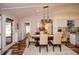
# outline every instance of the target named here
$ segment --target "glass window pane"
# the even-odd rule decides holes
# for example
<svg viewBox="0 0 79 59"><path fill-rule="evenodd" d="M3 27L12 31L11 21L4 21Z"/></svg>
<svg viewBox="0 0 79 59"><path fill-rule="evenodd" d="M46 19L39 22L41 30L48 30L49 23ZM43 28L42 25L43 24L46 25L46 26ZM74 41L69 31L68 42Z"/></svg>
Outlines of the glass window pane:
<svg viewBox="0 0 79 59"><path fill-rule="evenodd" d="M6 36L11 36L11 23L6 23Z"/></svg>

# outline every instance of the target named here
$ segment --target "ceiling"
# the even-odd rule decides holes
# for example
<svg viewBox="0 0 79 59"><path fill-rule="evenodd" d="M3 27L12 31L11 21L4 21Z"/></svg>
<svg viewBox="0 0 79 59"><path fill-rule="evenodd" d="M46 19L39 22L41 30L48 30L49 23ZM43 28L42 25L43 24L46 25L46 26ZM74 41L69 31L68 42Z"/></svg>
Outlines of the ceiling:
<svg viewBox="0 0 79 59"><path fill-rule="evenodd" d="M34 15L41 15L42 13L41 12L43 11L43 8L42 8L43 6L52 6L50 7L50 13L51 11L55 11L61 8L58 8L59 6L64 6L64 5L67 5L68 6L71 5L73 7L72 5L76 5L79 6L79 4L67 4L65 3L65 4L63 3L62 5L61 3L0 3L0 9L4 13L10 14L13 15L14 17L17 17L17 18L24 18L24 17L29 17ZM71 8L69 7L69 8ZM57 7L57 8L56 7ZM64 7L63 7L64 8ZM58 11L57 11L58 12ZM73 12L73 11L72 12Z"/></svg>
<svg viewBox="0 0 79 59"><path fill-rule="evenodd" d="M3 8L1 9L6 9L11 8L9 9L14 8L20 8L27 7L25 8L30 7L37 7L49 5L50 6L54 6L61 5L65 5L62 3L63 4L57 3L0 3L0 9Z"/></svg>

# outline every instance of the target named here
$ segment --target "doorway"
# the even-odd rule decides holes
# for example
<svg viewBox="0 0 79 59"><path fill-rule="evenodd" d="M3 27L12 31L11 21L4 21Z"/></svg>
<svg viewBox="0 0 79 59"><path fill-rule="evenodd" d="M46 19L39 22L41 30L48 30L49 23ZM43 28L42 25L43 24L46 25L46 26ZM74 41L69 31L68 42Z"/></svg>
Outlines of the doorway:
<svg viewBox="0 0 79 59"><path fill-rule="evenodd" d="M26 34L30 33L30 23L25 23L26 33Z"/></svg>
<svg viewBox="0 0 79 59"><path fill-rule="evenodd" d="M6 18L6 25L5 23L6 27L5 26L6 30L6 45L8 45L12 43L13 39L12 40L13 36L13 20L9 18Z"/></svg>

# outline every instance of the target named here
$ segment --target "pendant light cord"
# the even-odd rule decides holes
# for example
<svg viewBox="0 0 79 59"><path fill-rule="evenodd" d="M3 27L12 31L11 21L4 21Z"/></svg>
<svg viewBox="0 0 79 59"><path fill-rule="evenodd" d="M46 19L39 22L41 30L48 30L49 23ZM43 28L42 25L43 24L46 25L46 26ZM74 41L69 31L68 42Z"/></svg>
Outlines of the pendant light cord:
<svg viewBox="0 0 79 59"><path fill-rule="evenodd" d="M43 6L43 19L45 19L45 8Z"/></svg>
<svg viewBox="0 0 79 59"><path fill-rule="evenodd" d="M44 6L43 9L44 9L43 12L44 12L43 15L44 19L49 19L49 6Z"/></svg>

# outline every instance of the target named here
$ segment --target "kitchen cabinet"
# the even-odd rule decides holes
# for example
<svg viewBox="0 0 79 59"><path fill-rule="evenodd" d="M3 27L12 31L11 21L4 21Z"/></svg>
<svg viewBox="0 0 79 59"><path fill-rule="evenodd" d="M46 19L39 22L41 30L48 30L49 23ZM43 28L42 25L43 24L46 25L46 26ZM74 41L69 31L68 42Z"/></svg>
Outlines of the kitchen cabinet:
<svg viewBox="0 0 79 59"><path fill-rule="evenodd" d="M76 45L76 34L74 33L70 33L70 42L71 44Z"/></svg>
<svg viewBox="0 0 79 59"><path fill-rule="evenodd" d="M79 33L71 33L70 36L70 43L74 45L75 46L79 46Z"/></svg>

